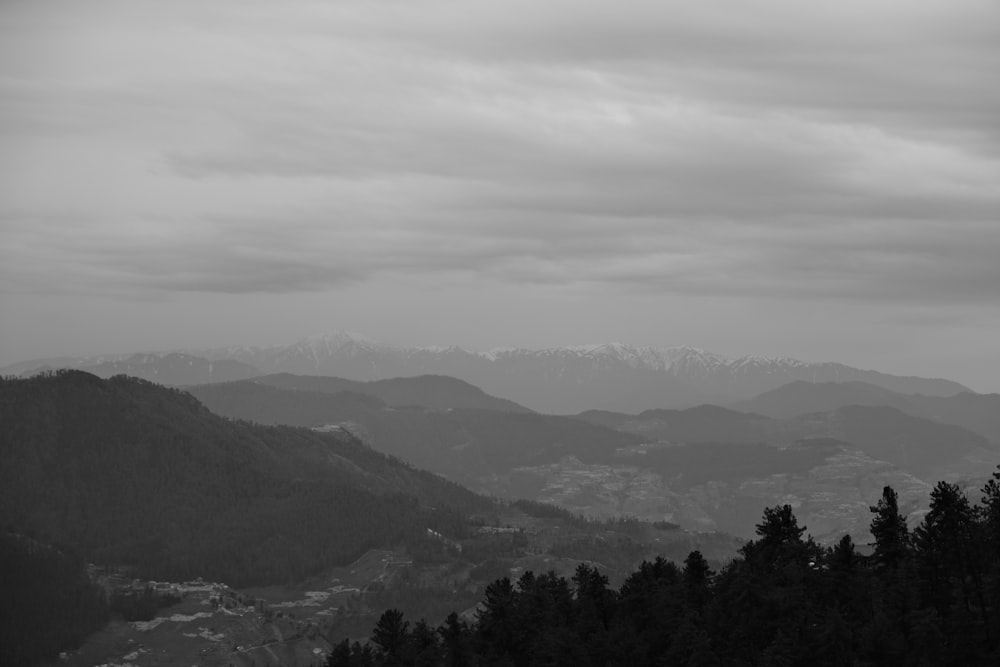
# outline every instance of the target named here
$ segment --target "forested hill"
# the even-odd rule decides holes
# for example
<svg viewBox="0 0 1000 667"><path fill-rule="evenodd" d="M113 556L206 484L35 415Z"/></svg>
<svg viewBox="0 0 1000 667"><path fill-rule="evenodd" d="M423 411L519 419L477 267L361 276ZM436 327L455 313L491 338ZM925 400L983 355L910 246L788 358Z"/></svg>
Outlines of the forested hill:
<svg viewBox="0 0 1000 667"><path fill-rule="evenodd" d="M320 434L304 429L259 426L215 416L189 394L125 376L103 380L81 371L64 371L29 379L0 379L0 521L21 530L31 531L50 542L72 545L91 561L135 565L147 576L175 579L198 576L223 578L233 585L293 581L331 565L346 563L374 546L424 543L428 527L448 535L466 530L462 514L490 506L488 501L457 485L376 452L346 433Z"/></svg>
<svg viewBox="0 0 1000 667"><path fill-rule="evenodd" d="M255 380L190 387L190 392L216 414L263 423L314 426L350 422L353 428L360 427L366 440L378 449L468 485L479 484L481 478L503 474L515 467L555 462L566 456L573 456L585 462L613 460L615 449L643 442L639 436L616 431L568 417L499 410L461 408L442 410L413 407L391 408L376 397L350 392L331 393L299 389L279 389ZM326 384L327 378L318 378L320 384Z"/></svg>
<svg viewBox="0 0 1000 667"><path fill-rule="evenodd" d="M659 558L642 563L616 591L606 576L588 564L579 565L571 581L554 573L524 572L514 581L504 576L487 587L472 624L452 613L437 631L421 621L412 624L396 609L385 610L366 644L341 640L332 651L326 667L448 665L576 666L637 665L837 667L852 665L962 667L1000 665L1000 475L997 471L981 491L982 502L975 505L957 485L939 482L930 495L930 510L912 531L900 510L896 492L888 485L870 511L874 554L863 557L847 535L834 547L822 548L805 534L789 504L765 509L754 539L742 547L738 556L714 573L700 552L691 552L682 567Z"/></svg>

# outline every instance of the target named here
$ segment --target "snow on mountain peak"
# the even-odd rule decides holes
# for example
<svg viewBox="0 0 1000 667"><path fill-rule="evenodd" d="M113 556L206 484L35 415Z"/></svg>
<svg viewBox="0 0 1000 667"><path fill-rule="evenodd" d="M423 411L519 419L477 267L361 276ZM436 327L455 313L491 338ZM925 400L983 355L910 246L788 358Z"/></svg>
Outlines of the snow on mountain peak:
<svg viewBox="0 0 1000 667"><path fill-rule="evenodd" d="M357 332L335 330L328 333L309 336L300 341L300 345L312 347L318 346L335 347L339 347L350 342L361 343L371 345L378 345L377 341Z"/></svg>

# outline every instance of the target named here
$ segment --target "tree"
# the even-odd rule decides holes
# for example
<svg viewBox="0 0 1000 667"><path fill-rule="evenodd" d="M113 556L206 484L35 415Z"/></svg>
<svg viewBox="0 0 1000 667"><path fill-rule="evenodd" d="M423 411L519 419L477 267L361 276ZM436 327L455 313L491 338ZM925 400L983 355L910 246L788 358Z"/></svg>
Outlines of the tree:
<svg viewBox="0 0 1000 667"><path fill-rule="evenodd" d="M977 612L984 631L989 638L989 616L986 605L982 572L985 564L980 563L978 543L979 524L976 511L958 486L942 481L937 484L931 494L930 510L915 531L913 540L922 578L929 600L943 619L955 618L953 625L960 626L963 631L972 630L969 622L958 620ZM960 605L960 609L952 609L953 605Z"/></svg>
<svg viewBox="0 0 1000 667"><path fill-rule="evenodd" d="M742 547L740 552L749 564L767 570L779 570L792 563L804 568L808 563L814 563L822 556L822 549L810 538L803 541L802 536L807 527L799 527L791 506L787 505L765 508L762 522L756 526L756 533L762 538L756 542L751 541Z"/></svg>
<svg viewBox="0 0 1000 667"><path fill-rule="evenodd" d="M410 639L412 646L414 667L434 667L441 662L441 649L438 634L427 624L425 620L421 618L414 626Z"/></svg>
<svg viewBox="0 0 1000 667"><path fill-rule="evenodd" d="M382 614L373 630L371 638L372 643L379 647L385 665L403 665L407 651L410 637L408 629L410 622L403 620L403 614L400 610L393 608L387 610Z"/></svg>
<svg viewBox="0 0 1000 667"><path fill-rule="evenodd" d="M515 625L516 621L516 602L518 595L508 577L503 577L486 586L483 607L477 614L477 638L488 661L502 663L505 659L509 660L518 643Z"/></svg>
<svg viewBox="0 0 1000 667"><path fill-rule="evenodd" d="M857 555L853 541L850 536L845 534L835 547L831 548L828 555L827 561L831 570L838 572L850 572L854 570L857 562Z"/></svg>
<svg viewBox="0 0 1000 667"><path fill-rule="evenodd" d="M442 639L442 648L444 656L444 666L449 667L467 667L473 663L471 647L468 640L469 629L466 623L453 611L447 617L444 624L437 629Z"/></svg>
<svg viewBox="0 0 1000 667"><path fill-rule="evenodd" d="M989 551L989 559L1000 559L1000 466L998 466L997 471L992 473L992 477L984 486L981 491L983 496L982 517L984 532L984 541Z"/></svg>
<svg viewBox="0 0 1000 667"><path fill-rule="evenodd" d="M870 511L875 514L869 528L875 540L873 546L875 547L873 556L877 564L886 567L896 567L907 556L910 543L910 537L905 517L900 514L898 506L898 495L892 487L885 486L881 497L876 506L870 506Z"/></svg>
<svg viewBox="0 0 1000 667"><path fill-rule="evenodd" d="M602 625L604 630L608 630L610 623L610 612L614 602L614 593L608 589L608 577L601 574L596 568L592 568L582 562L577 567L573 579L576 589L576 596L578 607L590 607L594 610Z"/></svg>
<svg viewBox="0 0 1000 667"><path fill-rule="evenodd" d="M807 527L799 527L791 506L787 505L773 507L764 509L762 524L756 524L756 532L761 538L761 542L766 546L775 546L799 542Z"/></svg>
<svg viewBox="0 0 1000 667"><path fill-rule="evenodd" d="M707 602L710 594L709 587L711 579L714 574L700 551L694 549L685 560L682 574L685 587L685 591L689 604L698 611L702 610Z"/></svg>
<svg viewBox="0 0 1000 667"><path fill-rule="evenodd" d="M333 647L326 663L327 667L351 667L351 659L352 655L350 641L346 638Z"/></svg>

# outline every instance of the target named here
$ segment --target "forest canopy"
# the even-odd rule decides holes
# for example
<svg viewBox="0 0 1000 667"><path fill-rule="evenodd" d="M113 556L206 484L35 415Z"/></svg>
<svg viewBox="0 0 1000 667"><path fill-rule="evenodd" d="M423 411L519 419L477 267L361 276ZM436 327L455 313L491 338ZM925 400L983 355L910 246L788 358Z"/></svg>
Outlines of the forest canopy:
<svg viewBox="0 0 1000 667"><path fill-rule="evenodd" d="M930 494L930 510L912 532L899 511L896 492L889 486L871 508L872 554L862 556L849 535L830 548L821 546L808 536L788 505L765 508L754 539L745 544L738 556L714 573L701 553L693 550L681 565L660 558L642 563L617 590L609 587L608 578L586 562L579 565L572 579L527 571L515 581L503 576L488 586L473 618L465 619L453 612L436 630L422 620L412 624L396 609L385 610L368 643L339 641L328 660L328 667L411 665L508 665L516 667L542 665L833 666L852 665L1000 665L1000 468L982 489L982 501L974 505L958 485L940 481Z"/></svg>

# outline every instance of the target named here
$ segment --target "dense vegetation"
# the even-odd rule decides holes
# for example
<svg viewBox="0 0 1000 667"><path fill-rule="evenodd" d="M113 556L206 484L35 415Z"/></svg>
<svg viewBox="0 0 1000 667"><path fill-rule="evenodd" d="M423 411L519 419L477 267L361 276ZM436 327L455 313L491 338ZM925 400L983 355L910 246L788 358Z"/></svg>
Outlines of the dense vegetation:
<svg viewBox="0 0 1000 667"><path fill-rule="evenodd" d="M47 545L25 535L5 530L0 536L0 588L3 592L4 601L0 615L0 664L9 666L30 665L57 658L60 651L74 648L90 634L104 625L111 614L102 590L88 580L82 558L68 549Z"/></svg>
<svg viewBox="0 0 1000 667"><path fill-rule="evenodd" d="M490 584L471 624L454 613L436 630L420 620L412 626L396 608L385 611L367 643L340 641L327 662L330 667L373 665L689 665L808 666L812 665L1000 665L1000 475L998 471L982 490L982 503L973 505L957 485L940 482L931 493L929 512L911 533L899 511L896 492L888 486L872 510L873 554L862 557L848 535L830 549L805 538L790 505L766 508L755 539L716 574L698 551L691 552L681 567L660 558L643 564L615 591L597 569L582 563L570 581L556 575L525 573L515 583L505 576Z"/></svg>
<svg viewBox="0 0 1000 667"><path fill-rule="evenodd" d="M457 485L376 452L346 433L320 434L304 429L260 426L217 417L186 393L120 375L105 381L77 370L31 378L0 380L0 519L22 532L32 531L47 542L71 545L91 562L136 565L140 576L174 580L202 577L224 579L232 585L296 582L329 566L348 563L372 547L401 545L427 549L427 528L455 537L466 531L465 513L491 507L490 502Z"/></svg>

